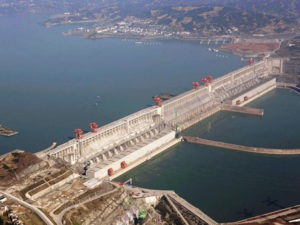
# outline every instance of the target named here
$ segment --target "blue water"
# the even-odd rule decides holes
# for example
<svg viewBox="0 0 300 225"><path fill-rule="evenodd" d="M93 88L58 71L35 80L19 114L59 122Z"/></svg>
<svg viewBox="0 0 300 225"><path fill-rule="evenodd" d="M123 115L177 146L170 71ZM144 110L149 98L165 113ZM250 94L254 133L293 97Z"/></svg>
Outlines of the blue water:
<svg viewBox="0 0 300 225"><path fill-rule="evenodd" d="M0 123L18 131L18 135L9 138L0 136L0 154L18 148L33 152L46 148L54 141L62 143L72 137L74 128L81 128L88 131L88 123L95 121L101 126L142 108L152 103L151 97L162 92L177 94L189 89L192 81L208 74L218 76L237 68L241 67L244 63L237 57L229 55L225 58L218 57L197 43L192 43L173 41L157 41L149 45L135 45L135 41L126 41L118 39L86 40L77 37L63 36L62 32L70 28L65 26L46 28L40 25L45 20L46 16L19 15L0 17Z"/></svg>
<svg viewBox="0 0 300 225"><path fill-rule="evenodd" d="M210 119L196 125L184 132L185 135L191 135L198 136L210 139L233 143L250 146L273 148L300 148L300 141L299 137L300 131L300 96L294 92L280 89L276 89L247 105L248 107L260 108L264 109L264 117L242 115L235 113L223 112L219 113L212 117Z"/></svg>
<svg viewBox="0 0 300 225"><path fill-rule="evenodd" d="M133 177L133 185L156 189L168 189L173 190L212 217L220 222L236 221L248 217L295 205L300 203L300 179L298 179L300 175L300 156L294 156L262 155L185 143L181 143L171 148L167 151L137 167L118 179L123 180ZM300 129L300 95L284 90L275 90L248 105L265 109L265 116L261 117L241 115L236 113L220 112L184 131L183 135L197 136L232 143L273 148L300 148L300 141L299 137ZM268 198L272 201L276 201L276 204L267 205Z"/></svg>
<svg viewBox="0 0 300 225"><path fill-rule="evenodd" d="M192 82L210 73L216 77L240 67L245 64L238 57L230 55L224 58L207 51L207 46L191 43L175 41L155 41L150 44L136 45L134 41L127 41L118 39L86 40L76 37L66 37L61 34L69 27L63 26L47 28L40 25L47 17L20 15L0 17L0 123L17 130L19 134L9 138L0 136L0 154L18 148L33 152L46 148L54 141L61 143L73 137L73 129L79 127L87 130L89 122L95 121L102 125L152 104L151 97L162 92L177 94L189 89ZM179 144L126 174L121 179L133 178L134 184L149 188L172 189L218 221L229 221L245 218L244 208L253 215L263 213L299 203L300 173L300 156L281 156L259 155L189 144ZM284 90L275 90L249 105L265 109L265 116L261 118L230 113L219 113L185 131L185 134L229 142L254 146L290 148L299 148L300 119L300 103L298 95ZM268 195L273 200L278 200L277 205L266 205Z"/></svg>

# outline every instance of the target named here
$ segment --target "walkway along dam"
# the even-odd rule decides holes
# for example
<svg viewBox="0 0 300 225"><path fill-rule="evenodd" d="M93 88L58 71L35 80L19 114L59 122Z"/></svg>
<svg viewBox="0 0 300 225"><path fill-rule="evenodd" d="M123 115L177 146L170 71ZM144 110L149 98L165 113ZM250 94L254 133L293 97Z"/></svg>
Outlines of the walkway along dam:
<svg viewBox="0 0 300 225"><path fill-rule="evenodd" d="M163 102L158 97L154 98L156 105L134 113L104 126L98 128L96 123L90 123L91 132L83 134L81 129L75 129L76 137L69 141L54 148L35 153L40 157L45 158L60 159L74 166L85 168L87 177L102 179L112 179L118 176L157 154L181 141L176 136L176 132L187 128L221 110L226 110L263 116L263 110L240 107L272 90L277 86L277 78L283 72L283 59L277 58L267 58L251 64L213 80L208 77L202 80L204 84L200 86L198 82L193 82L193 89L190 90Z"/></svg>

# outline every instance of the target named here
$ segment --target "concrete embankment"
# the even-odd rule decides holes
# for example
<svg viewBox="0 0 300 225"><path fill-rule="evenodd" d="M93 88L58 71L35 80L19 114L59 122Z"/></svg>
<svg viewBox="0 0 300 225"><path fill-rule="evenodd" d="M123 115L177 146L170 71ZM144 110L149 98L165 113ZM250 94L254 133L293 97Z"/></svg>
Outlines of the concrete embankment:
<svg viewBox="0 0 300 225"><path fill-rule="evenodd" d="M41 158L46 157L47 152L48 152L55 148L57 144L58 143L54 142L49 147L45 149L40 151L40 152L35 153L36 155L37 156Z"/></svg>
<svg viewBox="0 0 300 225"><path fill-rule="evenodd" d="M232 105L235 105L238 101L242 102L238 105L241 106L243 106L250 103L251 102L262 96L276 88L276 78L272 78L274 79L269 80L253 89L249 89L248 91L241 94L240 94L232 99ZM245 98L247 95L248 100L244 100L244 96Z"/></svg>
<svg viewBox="0 0 300 225"><path fill-rule="evenodd" d="M204 145L212 146L222 148L247 152L262 154L267 154L286 155L296 155L300 154L300 149L274 149L266 148L252 147L239 145L222 142L205 139L197 137L191 137L185 136L184 135L183 140L189 143L199 144Z"/></svg>
<svg viewBox="0 0 300 225"><path fill-rule="evenodd" d="M296 206L289 207L261 215L253 217L248 218L240 221L225 223L222 225L229 225L256 224L282 224L280 223L271 223L275 220L280 218L281 221L289 221L285 224L290 224L294 223L295 224L299 224L299 220L298 222L300 210L300 205L296 205Z"/></svg>
<svg viewBox="0 0 300 225"><path fill-rule="evenodd" d="M300 88L291 86L288 87L293 90L297 93L300 94Z"/></svg>
<svg viewBox="0 0 300 225"><path fill-rule="evenodd" d="M172 206L171 207L171 211L176 211L175 214L176 214L182 218L183 215L184 219L182 220L183 224L185 220L188 224L193 224L214 225L218 225L219 223L214 220L204 213L204 212L192 205L173 191L169 190L159 190L147 189L133 186L129 185L124 186L128 192L135 193L140 197L146 197L155 196L161 200L162 200L163 197L167 198L168 204L169 202Z"/></svg>
<svg viewBox="0 0 300 225"><path fill-rule="evenodd" d="M277 88L279 88L291 90L298 94L300 94L300 88L296 85L298 85L297 83L293 83L281 82L277 82Z"/></svg>
<svg viewBox="0 0 300 225"><path fill-rule="evenodd" d="M187 129L192 126L205 119L213 115L221 110L222 109L218 106L216 106L210 109L205 112L200 113L202 114L197 114L193 115L193 113L192 113L186 117L188 117L188 120L181 124L180 127L183 130Z"/></svg>
<svg viewBox="0 0 300 225"><path fill-rule="evenodd" d="M144 156L139 158L131 163L124 169L120 169L115 172L116 173L109 178L112 180L118 177L132 169L157 155L172 147L180 142L180 139L174 138L174 139L163 145L155 149L148 154Z"/></svg>
<svg viewBox="0 0 300 225"><path fill-rule="evenodd" d="M221 106L221 110L223 110L233 112L248 114L253 115L262 116L264 115L264 111L263 109L259 109L247 107L243 107L228 105L223 105Z"/></svg>

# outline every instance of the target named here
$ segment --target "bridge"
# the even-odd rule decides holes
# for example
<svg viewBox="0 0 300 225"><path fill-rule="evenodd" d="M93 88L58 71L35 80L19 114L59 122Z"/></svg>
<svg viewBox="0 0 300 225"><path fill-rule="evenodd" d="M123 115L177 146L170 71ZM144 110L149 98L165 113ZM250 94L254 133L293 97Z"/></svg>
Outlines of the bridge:
<svg viewBox="0 0 300 225"><path fill-rule="evenodd" d="M203 86L195 85L191 90L170 99L164 102L157 101L157 105L150 107L144 109L108 124L99 128L93 124L91 131L85 134L78 133L75 138L54 148L51 148L37 153L38 156L43 158L60 159L72 165L78 165L84 167L87 171L87 177L108 178L108 176L116 176L116 171L120 171L125 170L133 164L138 165L138 162L142 162L152 157L154 152L160 152L170 147L170 143L175 144L176 132L187 128L223 109L225 105L235 106L232 109L244 105L273 89L276 88L276 79L273 75L282 73L283 59L275 59L267 58L260 61L231 72L214 80L207 82ZM252 113L260 113L252 111Z"/></svg>

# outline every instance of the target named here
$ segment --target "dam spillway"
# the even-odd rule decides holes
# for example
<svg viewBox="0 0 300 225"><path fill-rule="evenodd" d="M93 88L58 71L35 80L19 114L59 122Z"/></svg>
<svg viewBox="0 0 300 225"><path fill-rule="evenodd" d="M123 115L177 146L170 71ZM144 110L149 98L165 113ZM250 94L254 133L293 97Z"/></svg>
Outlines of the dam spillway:
<svg viewBox="0 0 300 225"><path fill-rule="evenodd" d="M202 86L183 93L164 102L159 106L153 106L144 109L101 127L96 129L92 132L84 134L77 139L73 139L53 149L37 153L38 156L62 160L72 165L88 165L87 176L99 178L104 178L108 176L108 169L112 176L116 171L121 172L127 169L121 165L136 165L151 156L155 155L154 152L160 152L169 147L169 143L177 143L175 136L178 126L182 130L187 128L223 109L224 104L238 107L246 104L276 87L276 78L273 76L282 73L282 59L275 59L267 58L254 64L246 66L216 79L206 86Z"/></svg>

